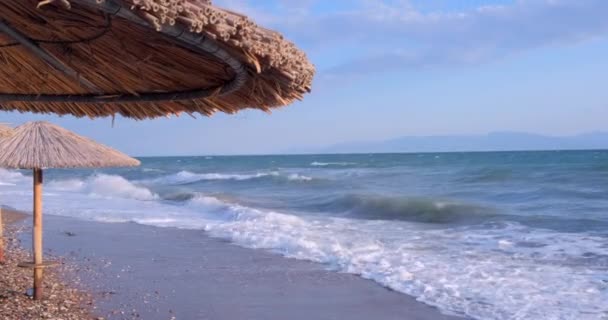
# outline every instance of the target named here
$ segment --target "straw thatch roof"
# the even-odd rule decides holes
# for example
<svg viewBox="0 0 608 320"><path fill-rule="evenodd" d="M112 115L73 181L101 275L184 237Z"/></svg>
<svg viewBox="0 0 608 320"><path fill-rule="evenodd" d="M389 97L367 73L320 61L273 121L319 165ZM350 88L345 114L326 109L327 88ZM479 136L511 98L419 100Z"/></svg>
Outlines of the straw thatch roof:
<svg viewBox="0 0 608 320"><path fill-rule="evenodd" d="M0 139L0 167L15 169L75 168L92 168L138 166L140 162L120 152L47 122L29 122L14 129L13 135L4 139Z"/></svg>
<svg viewBox="0 0 608 320"><path fill-rule="evenodd" d="M151 118L182 113L210 115L217 112L233 113L245 108L257 108L265 111L292 103L310 91L315 70L304 53L276 32L258 26L245 16L213 6L209 0L1 0L0 6L0 109L42 113L70 114L81 117L97 117L119 115L139 119Z"/></svg>
<svg viewBox="0 0 608 320"><path fill-rule="evenodd" d="M5 125L0 124L0 138L3 138L11 136L13 133L13 128L10 127Z"/></svg>

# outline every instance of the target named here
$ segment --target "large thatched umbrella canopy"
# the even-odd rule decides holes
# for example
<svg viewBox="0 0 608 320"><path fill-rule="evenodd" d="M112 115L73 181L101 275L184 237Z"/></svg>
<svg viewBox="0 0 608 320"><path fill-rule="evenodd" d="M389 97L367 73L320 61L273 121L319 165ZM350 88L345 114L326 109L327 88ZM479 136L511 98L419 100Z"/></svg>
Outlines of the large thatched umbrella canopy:
<svg viewBox="0 0 608 320"><path fill-rule="evenodd" d="M311 90L314 68L304 53L276 32L258 26L245 16L213 6L210 0L1 0L0 6L0 109L27 112L66 114L93 117L112 116L117 114L138 119L151 118L182 113L200 113L208 115L218 111L233 113L245 108L257 108L268 111L272 108L289 104Z"/></svg>
<svg viewBox="0 0 608 320"><path fill-rule="evenodd" d="M47 265L43 263L42 254L42 187L43 177L42 170L48 168L86 168L138 166L140 162L120 152L47 122L30 122L15 128L13 134L6 138L0 139L0 167L16 169L32 169L34 178L34 225L33 240L34 262L21 264L34 270L34 296L36 300L42 298L42 280L43 270Z"/></svg>

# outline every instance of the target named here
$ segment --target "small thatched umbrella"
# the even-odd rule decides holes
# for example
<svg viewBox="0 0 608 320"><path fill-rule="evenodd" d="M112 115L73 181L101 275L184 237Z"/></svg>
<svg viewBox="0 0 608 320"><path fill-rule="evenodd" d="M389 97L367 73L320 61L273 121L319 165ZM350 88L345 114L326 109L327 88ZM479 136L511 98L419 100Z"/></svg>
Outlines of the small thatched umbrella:
<svg viewBox="0 0 608 320"><path fill-rule="evenodd" d="M21 266L34 268L34 299L42 299L42 282L43 270L46 266L43 261L42 238L42 195L43 169L50 168L89 168L138 166L140 162L120 152L73 133L55 125L45 122L30 122L15 128L12 136L0 140L0 167L15 169L33 169L34 191L33 213L34 219L33 245L34 259L33 263L25 263Z"/></svg>
<svg viewBox="0 0 608 320"><path fill-rule="evenodd" d="M268 111L273 108L288 105L310 91L315 69L304 53L278 33L259 26L245 16L213 5L210 0L1 0L0 6L0 110L14 110L24 112L70 114L80 117L99 117L119 115L137 119L154 118L183 113L211 115L216 112L234 113L245 108L255 108Z"/></svg>
<svg viewBox="0 0 608 320"><path fill-rule="evenodd" d="M4 230L3 221L2 209L0 206L0 264L4 264L5 262L4 242L3 237ZM0 124L0 139L3 139L9 137L13 134L13 128L3 125Z"/></svg>

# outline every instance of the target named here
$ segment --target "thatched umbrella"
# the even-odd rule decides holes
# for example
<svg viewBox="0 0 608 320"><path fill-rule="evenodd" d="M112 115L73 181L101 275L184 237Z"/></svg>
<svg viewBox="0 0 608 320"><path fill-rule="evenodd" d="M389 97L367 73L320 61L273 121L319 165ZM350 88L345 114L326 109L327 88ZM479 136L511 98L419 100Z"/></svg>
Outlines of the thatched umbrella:
<svg viewBox="0 0 608 320"><path fill-rule="evenodd" d="M42 195L43 169L50 168L89 168L138 166L140 162L122 153L47 122L30 122L15 128L12 135L0 141L0 167L15 169L32 169L34 183L33 222L34 220L33 247L34 259L33 263L23 263L22 266L34 269L34 299L42 299L42 283L43 269L49 265L43 262L42 239Z"/></svg>
<svg viewBox="0 0 608 320"><path fill-rule="evenodd" d="M4 264L5 262L4 242L3 237L4 230L3 221L2 209L0 206L0 264ZM0 124L0 139L3 139L9 137L13 134L13 128L3 125Z"/></svg>
<svg viewBox="0 0 608 320"><path fill-rule="evenodd" d="M0 139L8 137L12 135L13 133L13 128L10 127L2 124L0 124Z"/></svg>
<svg viewBox="0 0 608 320"><path fill-rule="evenodd" d="M256 108L266 111L289 104L310 91L315 69L304 53L276 32L261 27L245 16L213 5L210 0L1 0L0 8L0 110L14 110L24 112L70 114L80 117L101 117L118 115L138 119L145 119L184 113L210 115L217 111L233 113L246 108Z"/></svg>

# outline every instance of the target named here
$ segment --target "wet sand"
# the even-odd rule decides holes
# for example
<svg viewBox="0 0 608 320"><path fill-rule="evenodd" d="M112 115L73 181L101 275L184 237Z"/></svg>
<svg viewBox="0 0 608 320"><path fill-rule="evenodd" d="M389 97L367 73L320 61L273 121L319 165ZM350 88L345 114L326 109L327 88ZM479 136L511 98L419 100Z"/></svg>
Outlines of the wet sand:
<svg viewBox="0 0 608 320"><path fill-rule="evenodd" d="M45 248L51 253L66 257L78 266L77 276L81 284L93 294L99 313L109 319L200 319L297 320L324 319L375 320L402 319L437 320L462 319L443 315L438 310L418 302L411 297L386 289L375 283L352 275L329 271L319 264L285 258L264 251L241 248L226 242L208 237L202 231L149 227L131 223L119 224L104 224L46 215L45 220Z"/></svg>

